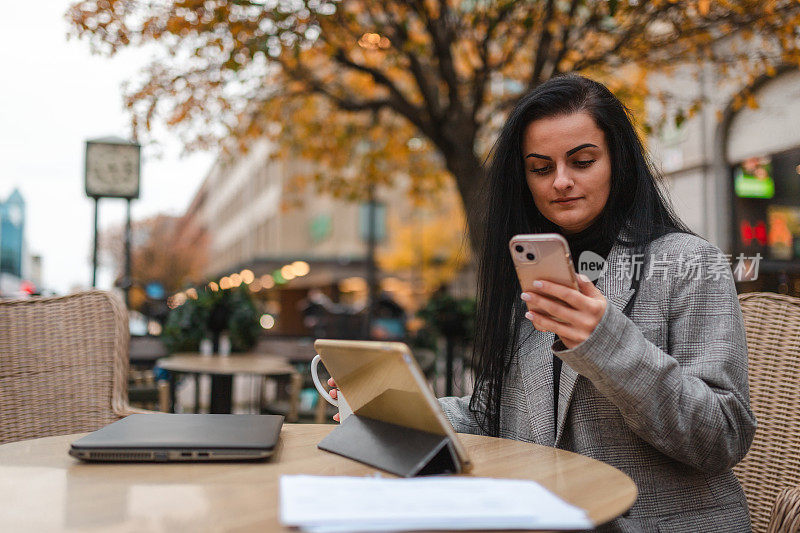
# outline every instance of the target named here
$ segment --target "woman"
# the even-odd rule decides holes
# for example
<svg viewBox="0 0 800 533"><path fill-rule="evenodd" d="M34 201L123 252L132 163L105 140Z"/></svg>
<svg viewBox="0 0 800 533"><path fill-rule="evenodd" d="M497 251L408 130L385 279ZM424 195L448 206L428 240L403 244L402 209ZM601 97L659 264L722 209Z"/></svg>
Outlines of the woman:
<svg viewBox="0 0 800 533"><path fill-rule="evenodd" d="M457 431L492 435L564 448L605 462L627 473L636 483L640 494L633 508L601 531L745 531L751 529L745 496L731 469L747 452L757 424L749 406L744 326L730 270L720 250L690 232L673 213L657 187L656 177L624 106L604 85L573 74L549 80L521 99L508 118L495 145L488 175L487 210L480 262L475 369L479 369L474 395L462 398L441 398L441 404ZM533 292L521 294L507 245L514 233L559 232L567 238L575 262L587 250L606 258L606 269L595 285L583 276L578 290L547 282Z"/></svg>
<svg viewBox="0 0 800 533"><path fill-rule="evenodd" d="M749 406L744 326L729 266L717 248L695 235L674 215L658 188L656 177L624 106L604 85L573 74L549 80L521 99L508 118L495 145L489 171L483 248L480 252L477 330L475 349L477 376L473 396L439 399L456 431L510 438L570 450L613 465L632 477L640 492L630 512L599 529L605 531L750 531L745 495L730 468L746 454L757 424ZM606 267L596 284L582 276L578 290L547 282L521 295L507 243L517 233L559 232L568 240L574 262L588 250L606 259Z"/></svg>

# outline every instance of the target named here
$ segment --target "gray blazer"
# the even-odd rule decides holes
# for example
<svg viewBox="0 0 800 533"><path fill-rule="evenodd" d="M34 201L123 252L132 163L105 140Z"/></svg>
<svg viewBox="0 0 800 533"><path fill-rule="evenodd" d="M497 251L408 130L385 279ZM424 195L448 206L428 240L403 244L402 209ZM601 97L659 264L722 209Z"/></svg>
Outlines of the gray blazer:
<svg viewBox="0 0 800 533"><path fill-rule="evenodd" d="M589 339L569 350L548 332L539 332L525 319L512 365L505 382L501 407L501 437L547 445L583 454L618 468L633 479L639 491L637 501L628 513L598 529L602 531L750 531L748 508L742 489L731 469L748 452L757 424L749 405L746 344L743 321L728 261L716 247L697 237L685 234L670 234L651 242L642 282L629 319L621 312L632 295L630 250L616 243L609 254L607 268L596 285L609 301L603 317ZM482 433L469 407L469 396L441 398L440 402L457 432ZM554 430L552 354L562 358L557 424Z"/></svg>

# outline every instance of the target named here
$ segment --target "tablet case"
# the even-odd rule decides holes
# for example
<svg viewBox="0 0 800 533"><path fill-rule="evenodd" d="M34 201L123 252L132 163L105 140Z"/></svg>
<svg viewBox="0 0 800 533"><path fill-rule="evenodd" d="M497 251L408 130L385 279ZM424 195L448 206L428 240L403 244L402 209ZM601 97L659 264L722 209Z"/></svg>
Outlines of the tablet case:
<svg viewBox="0 0 800 533"><path fill-rule="evenodd" d="M458 473L460 469L456 454L448 437L401 426L353 414L346 419L318 444L319 448L366 464L393 474L403 477L452 473Z"/></svg>

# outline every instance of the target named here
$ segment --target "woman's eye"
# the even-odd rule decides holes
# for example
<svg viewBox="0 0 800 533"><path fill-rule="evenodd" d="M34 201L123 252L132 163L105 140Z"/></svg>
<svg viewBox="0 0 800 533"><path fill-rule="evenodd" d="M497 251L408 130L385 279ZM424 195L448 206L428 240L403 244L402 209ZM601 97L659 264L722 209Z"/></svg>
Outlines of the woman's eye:
<svg viewBox="0 0 800 533"><path fill-rule="evenodd" d="M596 161L596 160L592 159L594 160L576 161L575 162L576 166L580 168L586 168Z"/></svg>
<svg viewBox="0 0 800 533"><path fill-rule="evenodd" d="M547 167L535 168L531 168L531 172L538 174L543 174L547 172L550 168L549 166L545 166Z"/></svg>

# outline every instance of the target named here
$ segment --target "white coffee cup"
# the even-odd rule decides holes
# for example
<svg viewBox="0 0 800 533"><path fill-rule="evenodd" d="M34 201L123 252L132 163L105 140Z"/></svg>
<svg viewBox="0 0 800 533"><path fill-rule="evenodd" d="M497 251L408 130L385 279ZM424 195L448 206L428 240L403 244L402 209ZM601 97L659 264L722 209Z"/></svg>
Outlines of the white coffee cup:
<svg viewBox="0 0 800 533"><path fill-rule="evenodd" d="M311 375L316 388L321 396L332 405L339 408L340 422L343 422L346 417L352 414L352 410L346 401L340 390L337 393L337 399L332 398L327 390L323 386L318 375L318 366L321 360L320 355L316 355L311 362Z"/></svg>

